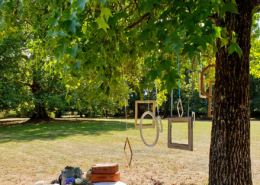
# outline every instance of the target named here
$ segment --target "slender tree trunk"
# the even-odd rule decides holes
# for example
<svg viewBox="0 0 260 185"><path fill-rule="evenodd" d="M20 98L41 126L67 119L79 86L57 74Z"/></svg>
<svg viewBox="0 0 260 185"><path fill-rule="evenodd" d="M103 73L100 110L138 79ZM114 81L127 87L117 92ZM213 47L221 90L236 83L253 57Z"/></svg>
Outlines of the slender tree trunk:
<svg viewBox="0 0 260 185"><path fill-rule="evenodd" d="M225 20L219 18L216 22L217 26L224 27L228 30L228 36L232 36L233 31L237 33L237 42L242 50L242 54L241 59L237 53L229 55L226 47L221 47L221 43L220 39L217 39L217 43L218 51L216 55L216 76L215 86L213 119L212 126L210 151L209 172L209 184L238 185L242 184L247 185L252 184L251 162L250 155L250 110L249 75L249 69L250 39L252 20L252 14L253 6L251 1L241 0L236 0L238 7L237 7L239 14L232 14L229 12L226 13ZM233 43L229 42L228 46Z"/></svg>
<svg viewBox="0 0 260 185"><path fill-rule="evenodd" d="M59 110L55 112L55 118L61 118L62 114L62 112L63 111Z"/></svg>

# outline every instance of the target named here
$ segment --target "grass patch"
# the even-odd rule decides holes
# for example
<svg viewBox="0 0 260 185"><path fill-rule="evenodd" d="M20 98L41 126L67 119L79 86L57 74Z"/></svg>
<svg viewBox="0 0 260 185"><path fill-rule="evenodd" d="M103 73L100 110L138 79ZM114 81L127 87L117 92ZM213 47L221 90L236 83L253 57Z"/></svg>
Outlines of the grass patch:
<svg viewBox="0 0 260 185"><path fill-rule="evenodd" d="M50 181L57 178L64 167L68 165L75 166L79 166L83 171L87 171L90 167L96 163L111 162L118 162L121 174L121 181L131 185L144 184L151 184L150 179L152 178L168 184L206 184L208 179L208 168L211 122L206 121L196 122L196 126L194 129L194 152L171 149L167 148L167 120L163 119L163 125L164 131L160 135L157 145L153 148L146 147L142 142L139 130L134 128L134 119L127 119L127 131L124 119L86 119L78 118L82 123L70 122L76 119L66 119L62 122L55 122L40 124L15 125L7 127L0 127L0 159L1 163L0 168L0 179L1 185L20 184L33 185L36 181L43 180ZM260 148L260 122L251 121L251 153L253 177L254 184L260 184ZM126 136L128 136L134 153L131 169L127 169L123 149ZM155 137L155 133L154 129L144 129L143 132L148 143L152 143ZM180 124L176 124L180 125L174 128L176 132L186 129ZM181 141L182 134L176 138ZM152 120L143 120L148 123Z"/></svg>

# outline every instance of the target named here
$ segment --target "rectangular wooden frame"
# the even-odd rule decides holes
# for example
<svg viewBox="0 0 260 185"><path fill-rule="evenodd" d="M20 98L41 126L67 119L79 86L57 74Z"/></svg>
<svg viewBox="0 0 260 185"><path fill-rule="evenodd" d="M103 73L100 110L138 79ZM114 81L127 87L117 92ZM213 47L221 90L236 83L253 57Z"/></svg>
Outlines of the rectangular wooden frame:
<svg viewBox="0 0 260 185"><path fill-rule="evenodd" d="M212 109L211 111L211 108L212 98L209 98L208 103L208 117L211 118L214 116L211 114ZM212 84L215 84L215 81L210 81L209 84L209 95L212 96Z"/></svg>
<svg viewBox="0 0 260 185"><path fill-rule="evenodd" d="M193 117L182 117L180 118L168 118L168 148L173 148L177 149L193 151ZM172 123L182 123L180 122L184 122L188 123L188 144L186 144L172 143Z"/></svg>
<svg viewBox="0 0 260 185"><path fill-rule="evenodd" d="M148 104L152 103L153 105L153 113L155 116L155 105L156 101L154 100L139 100L135 101L135 128L139 128L139 125L137 125L138 109L138 104L141 103L148 103L146 104L150 103ZM142 128L155 128L155 123L154 120L152 126L143 126L142 124Z"/></svg>

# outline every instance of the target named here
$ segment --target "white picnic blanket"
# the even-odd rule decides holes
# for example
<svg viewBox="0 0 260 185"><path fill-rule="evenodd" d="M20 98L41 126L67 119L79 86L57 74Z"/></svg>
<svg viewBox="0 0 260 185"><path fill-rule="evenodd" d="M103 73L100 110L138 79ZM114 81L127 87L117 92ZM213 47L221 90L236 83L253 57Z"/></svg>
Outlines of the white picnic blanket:
<svg viewBox="0 0 260 185"><path fill-rule="evenodd" d="M127 185L124 183L119 181L117 182L106 182L92 183L95 185Z"/></svg>

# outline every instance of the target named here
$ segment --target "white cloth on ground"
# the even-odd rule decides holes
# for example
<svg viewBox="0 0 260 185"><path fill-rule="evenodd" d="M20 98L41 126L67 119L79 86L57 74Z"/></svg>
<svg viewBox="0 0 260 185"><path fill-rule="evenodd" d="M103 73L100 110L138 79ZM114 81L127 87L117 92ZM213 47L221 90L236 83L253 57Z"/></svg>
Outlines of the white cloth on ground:
<svg viewBox="0 0 260 185"><path fill-rule="evenodd" d="M95 185L127 185L124 183L119 181L117 182L106 182L92 183Z"/></svg>

